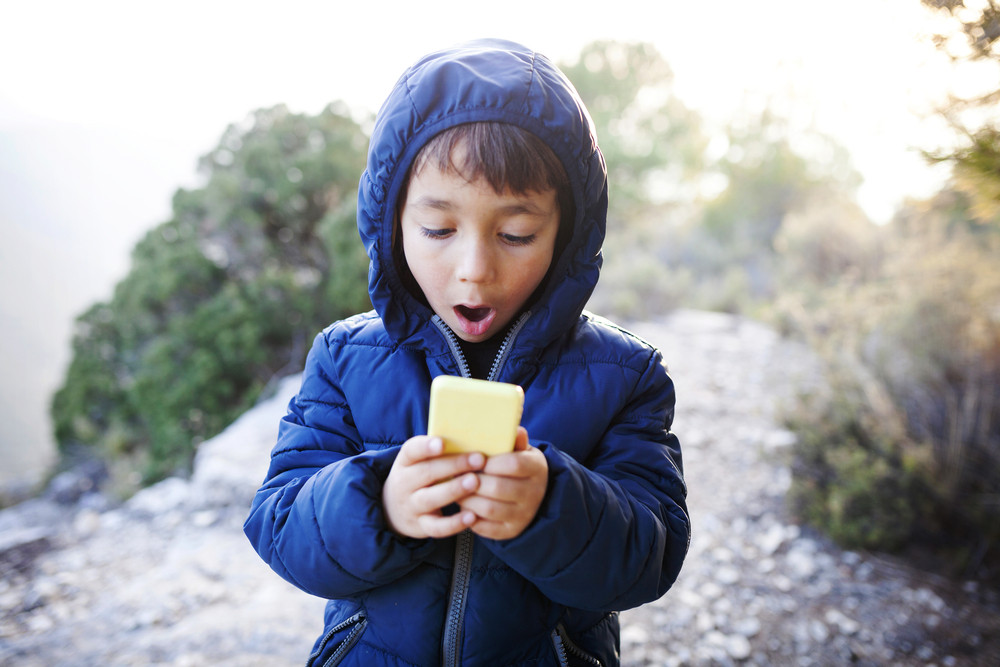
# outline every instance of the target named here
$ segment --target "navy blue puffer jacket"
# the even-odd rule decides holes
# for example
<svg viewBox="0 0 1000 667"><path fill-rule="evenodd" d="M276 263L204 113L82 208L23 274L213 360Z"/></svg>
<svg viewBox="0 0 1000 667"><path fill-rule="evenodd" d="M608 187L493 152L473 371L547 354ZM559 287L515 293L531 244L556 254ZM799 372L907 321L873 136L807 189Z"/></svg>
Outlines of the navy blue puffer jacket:
<svg viewBox="0 0 1000 667"><path fill-rule="evenodd" d="M375 310L331 325L317 337L307 361L302 387L283 421L266 480L256 495L244 530L259 554L278 574L305 591L328 599L325 633L317 640L311 665L618 665L618 611L661 597L677 577L690 540L679 445L670 430L674 405L673 387L656 348L583 309L598 279L607 208L606 172L587 113L570 83L543 57L516 44L492 40L471 43L427 56L403 74L379 113L359 191L358 226L370 258L369 289ZM491 379L521 384L525 392L524 426L550 468L547 492L535 520L516 538L496 542L467 533L443 540L402 538L388 529L381 506L381 489L401 443L426 431L430 381L440 374L459 375L469 372L452 333L430 309L406 290L391 256L392 228L400 191L414 155L434 135L451 126L470 121L500 121L521 126L543 139L563 162L571 182L577 211L573 233L539 297L513 327Z"/></svg>

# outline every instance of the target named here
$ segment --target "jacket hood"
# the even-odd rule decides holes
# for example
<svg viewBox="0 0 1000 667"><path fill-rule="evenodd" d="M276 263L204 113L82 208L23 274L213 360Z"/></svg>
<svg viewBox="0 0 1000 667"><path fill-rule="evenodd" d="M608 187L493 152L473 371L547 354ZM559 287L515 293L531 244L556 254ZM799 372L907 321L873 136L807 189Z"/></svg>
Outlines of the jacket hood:
<svg viewBox="0 0 1000 667"><path fill-rule="evenodd" d="M392 238L399 198L410 166L420 149L435 135L457 124L485 121L515 124L541 138L561 161L569 178L576 209L571 239L553 267L543 292L531 308L532 316L519 334L519 343L541 348L575 325L598 280L607 213L607 173L589 114L572 84L547 58L517 43L499 40L478 40L426 55L402 74L378 113L370 143L367 164L359 185L358 228L369 257L369 295L390 336L399 344L425 331L434 311L407 290L393 259Z"/></svg>

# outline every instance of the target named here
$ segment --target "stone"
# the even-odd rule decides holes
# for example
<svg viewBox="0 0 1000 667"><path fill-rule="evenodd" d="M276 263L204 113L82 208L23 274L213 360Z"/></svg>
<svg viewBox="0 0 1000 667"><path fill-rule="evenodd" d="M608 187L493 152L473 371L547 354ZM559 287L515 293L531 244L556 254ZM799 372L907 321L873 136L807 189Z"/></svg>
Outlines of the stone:
<svg viewBox="0 0 1000 667"><path fill-rule="evenodd" d="M759 619L752 617L747 617L735 623L732 628L733 632L748 639L753 637L760 633L762 625Z"/></svg>
<svg viewBox="0 0 1000 667"><path fill-rule="evenodd" d="M82 462L69 470L58 474L50 482L45 492L45 496L62 505L71 505L77 503L84 495L97 491L108 476L106 465L101 461L95 459Z"/></svg>
<svg viewBox="0 0 1000 667"><path fill-rule="evenodd" d="M856 635L861 626L855 621L836 609L828 609L824 616L826 623L837 628L840 634L851 636Z"/></svg>
<svg viewBox="0 0 1000 667"><path fill-rule="evenodd" d="M738 634L726 636L724 640L724 646L726 651L729 656L736 660L744 660L750 657L752 650L750 641L744 636Z"/></svg>
<svg viewBox="0 0 1000 667"><path fill-rule="evenodd" d="M762 443L765 449L770 450L783 450L791 447L796 444L798 438L794 432L783 429L769 431L766 436L762 439Z"/></svg>
<svg viewBox="0 0 1000 667"><path fill-rule="evenodd" d="M23 572L29 569L37 558L52 547L53 534L45 527L35 526L12 529L0 533L0 573L11 571Z"/></svg>
<svg viewBox="0 0 1000 667"><path fill-rule="evenodd" d="M622 627L620 636L622 644L629 645L640 645L645 644L648 640L648 632L642 627L636 624L630 624Z"/></svg>
<svg viewBox="0 0 1000 667"><path fill-rule="evenodd" d="M790 550L787 554L785 560L786 567L785 571L792 577L799 580L804 580L809 578L816 572L817 568L815 557L811 551L803 548L796 542L796 547Z"/></svg>
<svg viewBox="0 0 1000 667"><path fill-rule="evenodd" d="M764 532L758 535L756 539L756 543L761 554L765 556L771 556L786 542L786 536L784 526L775 523L769 525Z"/></svg>
<svg viewBox="0 0 1000 667"><path fill-rule="evenodd" d="M808 631L811 639L815 642L821 644L826 642L830 635L829 630L825 623L817 619L812 619L808 625Z"/></svg>
<svg viewBox="0 0 1000 667"><path fill-rule="evenodd" d="M190 481L177 477L171 477L138 492L126 503L126 508L130 511L141 515L161 517L182 510L189 497Z"/></svg>
<svg viewBox="0 0 1000 667"><path fill-rule="evenodd" d="M736 584L742 577L741 573L737 568L730 566L723 566L718 568L717 569L715 574L718 582L724 586L730 586Z"/></svg>

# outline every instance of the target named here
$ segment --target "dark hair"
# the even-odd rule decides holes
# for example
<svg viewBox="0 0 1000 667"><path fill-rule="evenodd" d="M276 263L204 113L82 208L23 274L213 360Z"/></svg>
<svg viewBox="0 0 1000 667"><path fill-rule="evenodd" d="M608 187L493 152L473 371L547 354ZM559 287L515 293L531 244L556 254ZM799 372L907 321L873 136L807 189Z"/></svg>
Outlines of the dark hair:
<svg viewBox="0 0 1000 667"><path fill-rule="evenodd" d="M411 177L427 164L432 164L442 171L452 170L471 182L483 177L498 193L508 189L519 194L531 191L539 192L551 189L556 191L562 222L573 223L565 218L573 213L572 193L564 167L550 147L534 134L514 125L496 122L478 122L457 125L433 137L419 152L410 170ZM455 164L455 148L464 147L462 164Z"/></svg>
<svg viewBox="0 0 1000 667"><path fill-rule="evenodd" d="M473 122L454 126L436 135L420 149L411 166L396 204L396 228L393 234L393 256L407 288L419 295L420 291L405 261L399 235L399 219L406 197L410 179L428 163L442 171L453 171L471 182L483 177L498 194L508 189L517 194L555 189L560 215L560 224L553 255L552 268L572 234L575 207L569 179L561 162L549 146L536 135L517 126L499 122ZM463 147L461 165L454 162L457 147Z"/></svg>

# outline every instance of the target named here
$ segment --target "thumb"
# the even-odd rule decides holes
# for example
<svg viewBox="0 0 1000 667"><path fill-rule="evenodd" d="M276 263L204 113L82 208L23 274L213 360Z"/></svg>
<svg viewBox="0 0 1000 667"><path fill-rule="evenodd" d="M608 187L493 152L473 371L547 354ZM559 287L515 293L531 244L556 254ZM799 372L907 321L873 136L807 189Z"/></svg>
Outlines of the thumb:
<svg viewBox="0 0 1000 667"><path fill-rule="evenodd" d="M415 436L404 443L401 448L397 457L402 459L403 464L408 465L435 457L441 454L443 449L443 445L442 441L439 437L419 436Z"/></svg>
<svg viewBox="0 0 1000 667"><path fill-rule="evenodd" d="M527 450L529 445L528 440L528 431L522 426L518 426L515 439L513 451L523 451Z"/></svg>

